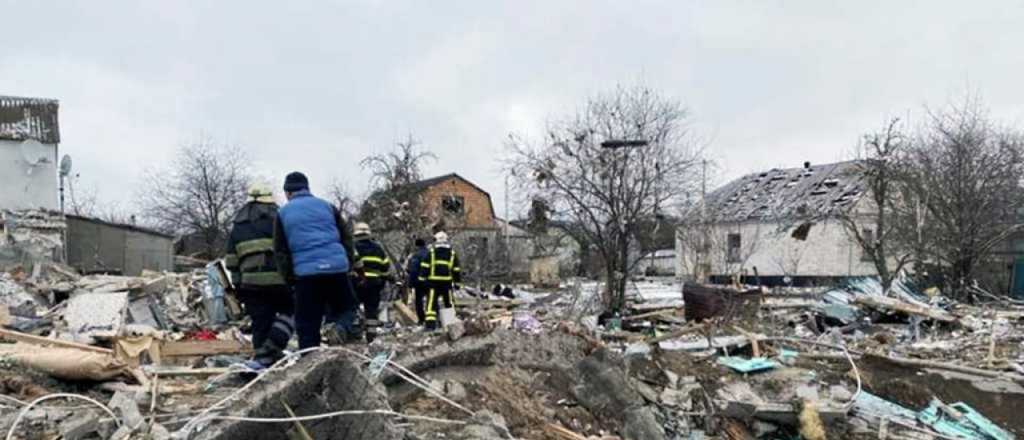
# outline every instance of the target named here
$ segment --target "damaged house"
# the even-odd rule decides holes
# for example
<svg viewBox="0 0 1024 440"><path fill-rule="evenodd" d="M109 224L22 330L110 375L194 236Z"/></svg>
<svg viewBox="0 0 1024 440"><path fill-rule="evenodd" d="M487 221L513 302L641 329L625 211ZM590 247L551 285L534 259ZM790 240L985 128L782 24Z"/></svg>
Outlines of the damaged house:
<svg viewBox="0 0 1024 440"><path fill-rule="evenodd" d="M728 283L739 277L745 283L769 285L827 285L845 277L877 275L870 260L834 216L862 208L868 198L863 197L862 172L855 161L837 163L817 165L806 163L801 168L777 169L746 175L731 182L707 195L704 206L677 230L676 239L678 272L686 277L714 283ZM863 232L869 237L874 233L866 226Z"/></svg>
<svg viewBox="0 0 1024 440"><path fill-rule="evenodd" d="M58 210L58 181L57 174L59 134L58 117L58 101L49 99L0 96L0 188L0 208L7 210L42 209Z"/></svg>
<svg viewBox="0 0 1024 440"><path fill-rule="evenodd" d="M502 276L518 273L525 275L529 266L528 260L532 247L529 242L529 235L495 215L491 194L455 172L417 181L387 193L379 192L372 195L361 213L362 219L381 231L392 252L408 253L411 240L401 234L426 236L441 230L448 233L462 256L464 269L472 277ZM404 203L396 207L395 202L414 199L416 203ZM406 216L395 213L405 209L413 210ZM508 246L513 252L506 252L506 241Z"/></svg>

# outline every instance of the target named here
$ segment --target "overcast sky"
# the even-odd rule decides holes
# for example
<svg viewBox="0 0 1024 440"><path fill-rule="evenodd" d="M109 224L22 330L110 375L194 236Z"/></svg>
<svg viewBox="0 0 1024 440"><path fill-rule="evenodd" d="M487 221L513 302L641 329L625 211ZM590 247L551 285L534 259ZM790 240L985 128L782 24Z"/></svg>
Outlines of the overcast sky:
<svg viewBox="0 0 1024 440"><path fill-rule="evenodd" d="M968 91L981 95L995 117L1009 123L1024 123L1024 2L902 1L663 1L408 1L282 2L225 1L135 2L0 0L0 93L60 99L61 150L74 156L79 188L94 188L102 200L131 200L143 169L170 160L176 147L201 133L248 148L258 170L278 185L289 170L304 170L316 187L336 177L362 192L366 176L357 164L360 158L412 134L442 158L427 169L429 175L458 172L490 191L502 216L503 178L496 162L509 131L536 135L546 119L570 112L587 96L622 84L642 83L685 102L724 179L759 169L843 160L864 131L878 127L886 116L918 113L924 105L939 106Z"/></svg>

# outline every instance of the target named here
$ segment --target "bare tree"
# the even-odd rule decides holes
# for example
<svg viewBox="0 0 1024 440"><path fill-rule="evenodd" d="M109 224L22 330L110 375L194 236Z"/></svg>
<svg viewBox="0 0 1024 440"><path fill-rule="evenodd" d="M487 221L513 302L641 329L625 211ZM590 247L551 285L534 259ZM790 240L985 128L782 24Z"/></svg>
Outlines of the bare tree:
<svg viewBox="0 0 1024 440"><path fill-rule="evenodd" d="M838 212L837 217L847 235L851 238L873 265L885 290L889 288L893 280L910 261L913 254L910 249L904 203L907 199L901 195L906 190L902 166L908 139L898 118L893 118L886 122L881 130L865 135L859 149L857 171L861 176L866 196L856 207Z"/></svg>
<svg viewBox="0 0 1024 440"><path fill-rule="evenodd" d="M210 257L220 255L230 226L231 216L245 201L247 188L252 178L246 157L240 147L216 143L208 138L202 138L195 142L181 147L167 168L148 170L139 195L139 204L145 217L159 229L169 233L181 235L195 235L202 241L204 253Z"/></svg>
<svg viewBox="0 0 1024 440"><path fill-rule="evenodd" d="M437 158L432 152L422 149L420 143L410 134L406 140L397 143L393 150L365 157L360 163L370 174L370 194L362 204L358 216L360 220L368 223L375 229L385 233L386 237L382 237L393 251L405 254L413 249L412 240L417 236L425 236L430 233L432 219L427 213L420 196L420 191L413 184L423 179L423 168L426 163Z"/></svg>
<svg viewBox="0 0 1024 440"><path fill-rule="evenodd" d="M533 143L518 135L510 136L508 165L520 191L532 198L544 201L556 217L578 224L601 254L608 284L605 306L614 311L624 308L627 277L639 260L628 251L636 245L637 228L641 221L655 217L694 190L698 179L699 152L686 125L687 113L678 101L666 98L645 87L620 87L611 92L590 98L571 118L548 125L545 141ZM647 145L637 148L604 148L616 140L643 141Z"/></svg>
<svg viewBox="0 0 1024 440"><path fill-rule="evenodd" d="M333 180L329 185L327 190L329 198L338 208L345 218L350 219L356 217L362 204L356 196L354 196L349 186L344 182L337 180Z"/></svg>
<svg viewBox="0 0 1024 440"><path fill-rule="evenodd" d="M965 297L979 265L992 248L1022 227L1019 218L1024 199L1021 183L1024 179L1024 138L1019 131L996 125L977 101L968 99L965 103L930 112L928 122L914 138L908 150L905 181L909 187L908 196L904 201L910 211L919 213L924 217L912 222L922 227L919 250L927 254L927 259L942 265L946 285L956 297Z"/></svg>
<svg viewBox="0 0 1024 440"><path fill-rule="evenodd" d="M138 221L137 216L132 211L116 201L103 201L99 198L96 187L78 188L76 182L80 179L77 175L68 179L68 205L66 210L68 214L97 219L113 223L135 225Z"/></svg>

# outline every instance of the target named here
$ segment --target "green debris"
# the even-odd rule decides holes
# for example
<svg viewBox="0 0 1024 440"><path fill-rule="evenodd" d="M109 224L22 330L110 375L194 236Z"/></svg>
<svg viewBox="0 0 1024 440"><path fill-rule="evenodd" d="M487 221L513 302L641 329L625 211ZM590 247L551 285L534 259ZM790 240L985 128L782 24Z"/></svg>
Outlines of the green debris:
<svg viewBox="0 0 1024 440"><path fill-rule="evenodd" d="M1015 436L999 427L991 421L963 402L946 405L938 400L933 400L927 408L918 414L918 420L932 427L935 431L946 435L979 440L1013 440Z"/></svg>
<svg viewBox="0 0 1024 440"><path fill-rule="evenodd" d="M744 374L770 370L779 366L775 362L762 357L746 359L738 357L720 357L717 362L733 370Z"/></svg>

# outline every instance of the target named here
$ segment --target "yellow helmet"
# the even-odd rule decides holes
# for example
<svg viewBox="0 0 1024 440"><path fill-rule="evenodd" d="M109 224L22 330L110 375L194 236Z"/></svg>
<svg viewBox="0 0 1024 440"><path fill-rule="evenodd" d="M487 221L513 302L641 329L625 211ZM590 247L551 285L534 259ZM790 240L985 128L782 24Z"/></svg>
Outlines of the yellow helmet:
<svg viewBox="0 0 1024 440"><path fill-rule="evenodd" d="M373 234L370 227L367 223L361 222L354 224L353 231L353 235L356 237L368 237Z"/></svg>

